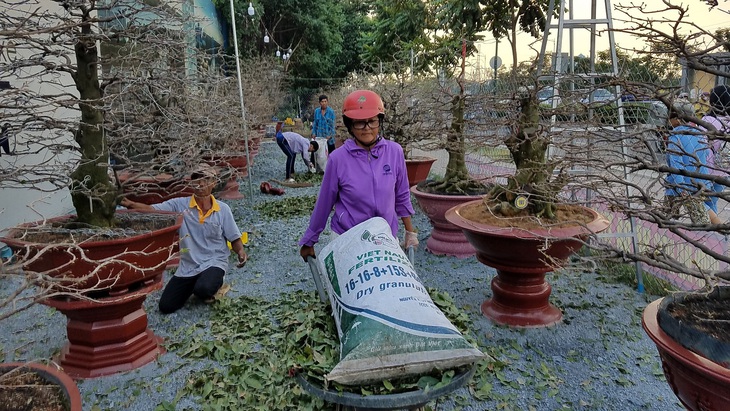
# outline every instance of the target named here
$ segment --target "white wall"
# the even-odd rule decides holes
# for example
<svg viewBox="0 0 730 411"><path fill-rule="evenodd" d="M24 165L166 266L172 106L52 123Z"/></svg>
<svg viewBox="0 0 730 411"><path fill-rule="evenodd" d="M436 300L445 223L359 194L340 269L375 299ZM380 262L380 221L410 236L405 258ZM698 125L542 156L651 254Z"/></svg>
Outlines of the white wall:
<svg viewBox="0 0 730 411"><path fill-rule="evenodd" d="M32 96L45 95L78 95L69 75L59 71L46 75L39 75L39 68L19 67L15 63L38 51L28 50L27 45L16 39L14 51L9 54L7 48L3 47L4 53L0 57L0 79L10 82L12 90L0 90L0 105L7 107L19 104L21 109L0 109L0 124L10 123L12 128L10 140L11 149L15 149L18 155L9 157L3 152L0 158L0 231L23 222L35 221L70 213L73 209L68 189L64 187L58 188L42 181L49 176L66 175L73 166L74 151L66 148L74 144L72 132L64 130L46 131L33 130L33 126L23 123L28 117L22 113L23 109L56 121L78 121L80 114L77 110L44 104ZM32 0L27 2L5 5L3 12L12 15L22 15L29 10L41 10L62 15L65 11L51 0ZM0 38L4 46L13 39ZM34 177L29 170L39 170Z"/></svg>

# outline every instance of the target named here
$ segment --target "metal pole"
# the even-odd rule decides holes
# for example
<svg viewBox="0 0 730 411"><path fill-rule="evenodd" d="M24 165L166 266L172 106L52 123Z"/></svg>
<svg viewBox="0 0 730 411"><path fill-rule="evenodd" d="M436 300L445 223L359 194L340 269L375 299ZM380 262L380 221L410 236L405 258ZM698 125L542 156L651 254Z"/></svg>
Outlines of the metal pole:
<svg viewBox="0 0 730 411"><path fill-rule="evenodd" d="M496 59L498 58L498 53L499 39L496 40L495 49L495 63L493 69L494 67L494 83L495 93L497 84L496 82L497 78L497 73L498 67L496 63Z"/></svg>
<svg viewBox="0 0 730 411"><path fill-rule="evenodd" d="M410 52L410 80L413 81L414 61L414 51L411 47Z"/></svg>
<svg viewBox="0 0 730 411"><path fill-rule="evenodd" d="M249 150L249 143L248 128L246 124L246 120L244 102L239 56L239 52L237 40L234 5L233 0L230 0L230 7L233 36L237 73L237 77L239 92L241 111L242 125L244 133L245 144L246 148L245 148L247 163L246 167L248 175L249 201L252 201L253 197L251 161Z"/></svg>

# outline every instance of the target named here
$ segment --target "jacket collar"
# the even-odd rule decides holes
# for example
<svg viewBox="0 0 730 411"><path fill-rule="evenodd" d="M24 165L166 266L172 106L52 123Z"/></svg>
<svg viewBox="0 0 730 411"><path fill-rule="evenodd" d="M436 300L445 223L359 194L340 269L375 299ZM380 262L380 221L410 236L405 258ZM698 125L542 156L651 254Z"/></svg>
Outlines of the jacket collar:
<svg viewBox="0 0 730 411"><path fill-rule="evenodd" d="M378 157L383 153L384 148L386 144L385 139L381 137L379 141L370 147L370 151L358 145L354 137L347 140L343 146L353 157L362 157L366 156L371 153Z"/></svg>

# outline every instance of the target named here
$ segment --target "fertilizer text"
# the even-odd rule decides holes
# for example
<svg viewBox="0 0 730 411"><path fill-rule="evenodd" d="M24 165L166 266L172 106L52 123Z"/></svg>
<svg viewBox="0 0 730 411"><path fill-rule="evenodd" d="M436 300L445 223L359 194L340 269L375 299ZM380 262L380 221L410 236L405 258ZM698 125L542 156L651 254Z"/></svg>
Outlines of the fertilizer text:
<svg viewBox="0 0 730 411"><path fill-rule="evenodd" d="M388 264L380 267L376 266L358 273L345 283L345 289L348 294L355 292L358 286L365 285L374 278L391 277L402 277L405 279L412 279L418 281L418 276L414 273L401 266ZM400 287L407 288L420 287L414 284L410 281L395 281L391 282L384 282L379 285L380 291L384 291L389 288L396 288ZM357 297L358 299L365 295L372 294L374 287L368 287L357 291Z"/></svg>
<svg viewBox="0 0 730 411"><path fill-rule="evenodd" d="M371 264L377 262L392 262L401 264L405 264L407 260L402 259L402 254L396 253L386 250L382 250L382 256L381 254L381 250L374 250L362 254L357 257L358 261L359 260L357 264L349 269L348 275L352 274L353 271L362 267L367 264Z"/></svg>

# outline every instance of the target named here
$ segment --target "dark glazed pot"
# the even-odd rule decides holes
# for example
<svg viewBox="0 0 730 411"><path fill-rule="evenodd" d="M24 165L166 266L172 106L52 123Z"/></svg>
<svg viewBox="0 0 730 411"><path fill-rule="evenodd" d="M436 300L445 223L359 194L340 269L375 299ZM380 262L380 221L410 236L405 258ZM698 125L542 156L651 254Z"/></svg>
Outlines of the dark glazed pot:
<svg viewBox="0 0 730 411"><path fill-rule="evenodd" d="M730 300L730 285L716 288L709 293L699 292L680 292L672 294L662 299L659 307L657 319L662 330L673 339L686 348L697 353L726 368L730 368L730 343L695 327L691 322L677 317L670 312L669 308L676 308L687 307L684 313L695 317L701 316L702 310L715 310L720 309L724 311L713 315L708 313L707 324L713 323L719 329L730 329L730 327L722 326L723 320L727 318L725 314Z"/></svg>
<svg viewBox="0 0 730 411"><path fill-rule="evenodd" d="M676 396L689 411L723 411L730 410L730 370L684 347L662 329L658 320L658 316L665 299L660 299L649 304L643 312L642 323L644 330L656 345L660 356L664 373L668 382Z"/></svg>
<svg viewBox="0 0 730 411"><path fill-rule="evenodd" d="M482 313L496 323L516 327L542 327L556 324L562 320L562 312L548 301L552 288L545 278L545 274L562 266L570 255L580 248L585 240L590 234L600 232L608 228L609 222L592 209L585 209L594 216L593 220L584 226L576 226L561 228L529 229L496 227L471 221L461 216L459 211L466 205L479 203L475 201L456 206L446 212L446 220L463 230L467 239L476 250L477 259L484 264L497 269L497 275L491 282L493 297L481 305Z"/></svg>
<svg viewBox="0 0 730 411"><path fill-rule="evenodd" d="M0 373L5 373L18 368L22 369L18 371L28 371L35 372L43 378L50 384L54 384L60 386L68 404L68 411L82 411L82 402L79 390L75 382L67 374L55 367L48 366L43 364L31 363L14 362L12 363L0 363Z"/></svg>

